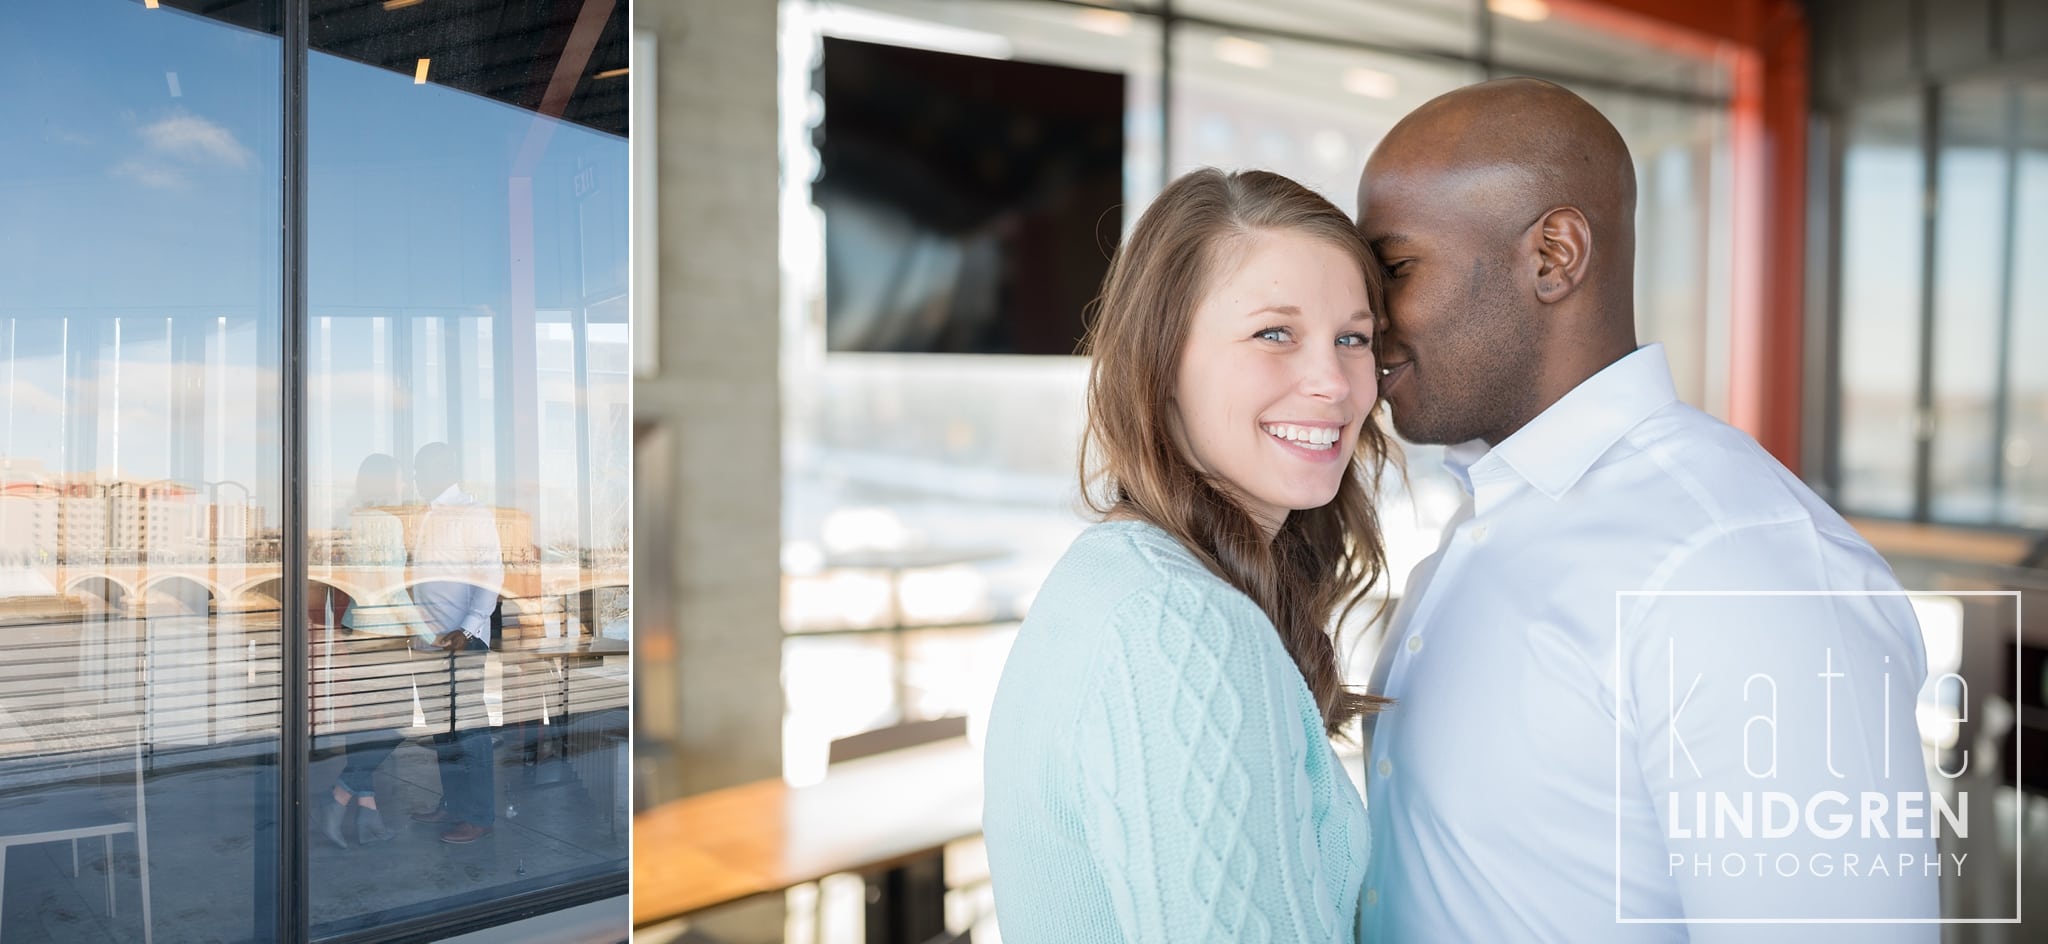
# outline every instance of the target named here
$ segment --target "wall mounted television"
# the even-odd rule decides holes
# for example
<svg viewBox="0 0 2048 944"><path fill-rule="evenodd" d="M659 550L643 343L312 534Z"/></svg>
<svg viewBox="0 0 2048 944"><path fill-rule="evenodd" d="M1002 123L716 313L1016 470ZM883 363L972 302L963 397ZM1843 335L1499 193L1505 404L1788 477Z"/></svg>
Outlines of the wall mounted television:
<svg viewBox="0 0 2048 944"><path fill-rule="evenodd" d="M1121 74L890 46L827 37L817 83L826 107L815 137L823 168L811 194L825 217L827 349L831 351L1073 355L1083 331L1084 310L1099 292L1111 251L1122 230L1125 79Z"/></svg>

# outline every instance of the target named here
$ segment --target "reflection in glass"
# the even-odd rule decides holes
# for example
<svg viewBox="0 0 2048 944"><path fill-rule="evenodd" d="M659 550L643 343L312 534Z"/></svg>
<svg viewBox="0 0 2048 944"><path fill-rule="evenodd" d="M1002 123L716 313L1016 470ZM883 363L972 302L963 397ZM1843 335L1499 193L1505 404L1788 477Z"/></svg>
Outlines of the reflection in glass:
<svg viewBox="0 0 2048 944"><path fill-rule="evenodd" d="M1933 411L1930 495L1932 517L1943 521L1988 523L1993 510L1995 465L2000 451L1995 441L1998 371L2008 172L2006 137L2009 98L2005 82L1960 85L1942 91L1934 266Z"/></svg>
<svg viewBox="0 0 2048 944"><path fill-rule="evenodd" d="M593 1L533 14L539 21L434 14L434 7L329 11L314 24L309 97L308 540L313 729L308 785L312 926L334 934L624 871L626 843L629 413L626 283L626 150L621 78L594 77L624 64L625 5ZM520 45L516 77L471 53ZM527 79L536 59L568 95L545 97ZM416 84L411 64L422 57L446 80Z"/></svg>
<svg viewBox="0 0 2048 944"><path fill-rule="evenodd" d="M1840 504L1862 513L1903 516L1913 513L1916 393L1923 340L1920 327L1923 169L1919 99L1910 97L1869 103L1853 109L1846 119L1841 199L1839 493Z"/></svg>
<svg viewBox="0 0 2048 944"><path fill-rule="evenodd" d="M281 689L279 588L283 497L279 285L279 43L276 38L171 8L110 0L0 5L0 80L15 92L0 99L0 287L0 635L0 939L12 944L58 941L262 940L273 936ZM243 3L237 14L267 21L273 4Z"/></svg>

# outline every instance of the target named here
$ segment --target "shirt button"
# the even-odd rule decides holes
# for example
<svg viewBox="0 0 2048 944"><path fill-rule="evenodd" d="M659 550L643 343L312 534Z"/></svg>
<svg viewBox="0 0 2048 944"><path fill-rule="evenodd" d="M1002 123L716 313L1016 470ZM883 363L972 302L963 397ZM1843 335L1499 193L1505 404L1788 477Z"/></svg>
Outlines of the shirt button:
<svg viewBox="0 0 2048 944"><path fill-rule="evenodd" d="M1365 902L1367 906L1377 906L1378 897L1376 889L1368 888L1365 895Z"/></svg>
<svg viewBox="0 0 2048 944"><path fill-rule="evenodd" d="M1411 653L1418 653L1423 647L1423 639L1419 634L1410 636L1406 644L1407 650Z"/></svg>
<svg viewBox="0 0 2048 944"><path fill-rule="evenodd" d="M1384 778L1390 776L1393 766L1390 758L1382 757L1378 764L1377 768L1379 775Z"/></svg>
<svg viewBox="0 0 2048 944"><path fill-rule="evenodd" d="M1471 532L1472 541L1476 543L1485 541L1488 533L1488 527L1482 524L1474 527Z"/></svg>

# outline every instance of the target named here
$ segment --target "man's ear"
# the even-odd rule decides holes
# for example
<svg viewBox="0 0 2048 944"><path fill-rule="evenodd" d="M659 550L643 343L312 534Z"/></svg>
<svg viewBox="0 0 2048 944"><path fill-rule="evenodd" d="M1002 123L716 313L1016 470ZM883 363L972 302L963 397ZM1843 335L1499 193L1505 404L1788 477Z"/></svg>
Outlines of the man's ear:
<svg viewBox="0 0 2048 944"><path fill-rule="evenodd" d="M1569 296L1585 279L1592 248L1592 231L1584 215L1575 207L1563 206L1547 211L1532 227L1537 240L1538 267L1535 285L1537 298L1547 304L1554 304Z"/></svg>

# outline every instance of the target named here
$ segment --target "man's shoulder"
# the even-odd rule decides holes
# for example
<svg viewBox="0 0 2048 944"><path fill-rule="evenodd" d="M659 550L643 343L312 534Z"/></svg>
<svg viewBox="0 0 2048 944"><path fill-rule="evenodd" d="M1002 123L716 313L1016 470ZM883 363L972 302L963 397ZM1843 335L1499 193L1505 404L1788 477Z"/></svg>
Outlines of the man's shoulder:
<svg viewBox="0 0 2048 944"><path fill-rule="evenodd" d="M1712 524L1728 531L1757 525L1783 525L1802 521L1821 531L1850 531L1846 523L1806 484L1748 434L1690 405L1676 403L1647 418L1626 436L1627 456L1648 488L1669 491L1664 497L1690 507Z"/></svg>
<svg viewBox="0 0 2048 944"><path fill-rule="evenodd" d="M1868 563L1877 557L1867 541L1809 486L1746 433L1689 405L1675 404L1644 421L1626 437L1640 479L1651 492L1644 506L1663 509L1656 513L1688 516L1695 538L1738 554L1744 547L1784 546L1789 539L1827 556L1846 554Z"/></svg>

